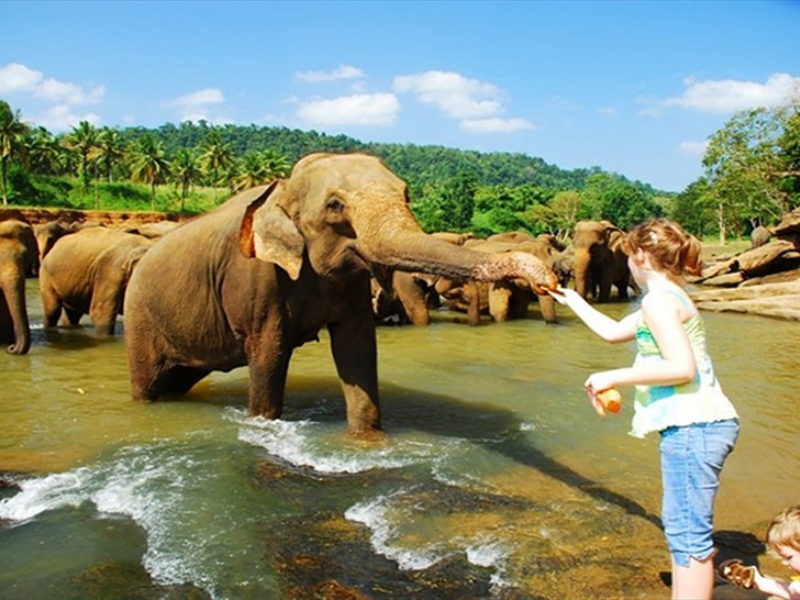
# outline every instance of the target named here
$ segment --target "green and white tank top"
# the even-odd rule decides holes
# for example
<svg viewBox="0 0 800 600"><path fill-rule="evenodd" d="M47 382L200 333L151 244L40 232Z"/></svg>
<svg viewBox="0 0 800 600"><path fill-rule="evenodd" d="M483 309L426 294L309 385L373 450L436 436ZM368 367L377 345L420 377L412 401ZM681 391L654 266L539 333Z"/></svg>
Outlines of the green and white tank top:
<svg viewBox="0 0 800 600"><path fill-rule="evenodd" d="M678 291L660 288L651 292L672 294L691 310L691 316L682 323L690 341L696 364L697 371L693 381L678 385L640 385L635 387L633 417L631 435L642 438L648 433L661 431L669 427L712 422L738 418L735 408L723 392L714 372L711 360L706 350L706 340L704 322L698 311ZM664 361L657 344L642 316L636 326L637 355L633 366L652 366Z"/></svg>

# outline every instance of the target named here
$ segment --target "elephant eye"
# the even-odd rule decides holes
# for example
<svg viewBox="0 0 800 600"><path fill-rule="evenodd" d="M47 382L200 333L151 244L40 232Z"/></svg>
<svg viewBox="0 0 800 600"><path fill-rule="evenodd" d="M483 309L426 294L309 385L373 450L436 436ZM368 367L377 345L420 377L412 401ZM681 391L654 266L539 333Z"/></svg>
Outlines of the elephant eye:
<svg viewBox="0 0 800 600"><path fill-rule="evenodd" d="M343 202L339 198L334 197L334 198L329 199L326 205L327 210L332 212L339 213L343 212L345 207Z"/></svg>

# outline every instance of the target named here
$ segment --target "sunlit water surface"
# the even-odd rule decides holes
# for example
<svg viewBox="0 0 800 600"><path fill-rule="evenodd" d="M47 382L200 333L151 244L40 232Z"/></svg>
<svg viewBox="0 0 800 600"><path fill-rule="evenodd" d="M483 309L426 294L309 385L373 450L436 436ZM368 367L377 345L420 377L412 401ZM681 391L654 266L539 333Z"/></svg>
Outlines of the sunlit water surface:
<svg viewBox="0 0 800 600"><path fill-rule="evenodd" d="M630 364L634 351L632 345L609 346L596 338L562 306L559 325L544 325L533 306L531 320L469 327L453 313L437 313L430 328L379 327L379 371L385 443L362 443L345 436L345 411L326 336L297 350L292 359L285 412L279 421L246 416L247 370L212 374L182 400L147 404L130 401L123 337L97 337L90 326L44 333L36 281L28 282L34 345L26 357L0 356L0 469L9 485L0 490L0 596L4 598L299 598L340 594L372 597L467 598L645 598L669 596L658 574L669 569L669 557L659 528L660 490L657 437L640 440L629 437L630 390L622 413L599 420L589 406L581 385L590 371ZM705 313L709 344L718 375L741 415L743 434L724 472L715 521L720 536L762 536L765 522L781 507L797 501L800 466L797 359L800 324L749 316ZM609 315L620 317L637 307L634 303L602 306Z"/></svg>

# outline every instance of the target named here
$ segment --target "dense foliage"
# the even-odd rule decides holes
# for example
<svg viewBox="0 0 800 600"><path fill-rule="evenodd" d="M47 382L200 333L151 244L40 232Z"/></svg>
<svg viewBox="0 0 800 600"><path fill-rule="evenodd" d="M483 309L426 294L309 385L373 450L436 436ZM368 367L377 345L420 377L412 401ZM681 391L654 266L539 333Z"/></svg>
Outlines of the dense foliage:
<svg viewBox="0 0 800 600"><path fill-rule="evenodd" d="M607 219L625 229L649 216L671 215L699 236L730 230L737 235L779 216L780 211L797 204L800 187L800 117L796 108L738 115L712 139L704 161L708 174L677 195L657 192L652 186L595 168L564 170L523 153L484 153L433 146L367 143L348 137L277 127L211 125L204 121L162 125L158 128L97 128L84 120L70 131L54 136L44 128L22 122L20 115L0 99L0 189L4 204L123 210L161 210L197 213L213 208L231 194L287 175L296 160L309 153L363 151L377 156L408 183L411 206L425 230L471 231L480 236L507 230L557 233L565 237L580 219Z"/></svg>

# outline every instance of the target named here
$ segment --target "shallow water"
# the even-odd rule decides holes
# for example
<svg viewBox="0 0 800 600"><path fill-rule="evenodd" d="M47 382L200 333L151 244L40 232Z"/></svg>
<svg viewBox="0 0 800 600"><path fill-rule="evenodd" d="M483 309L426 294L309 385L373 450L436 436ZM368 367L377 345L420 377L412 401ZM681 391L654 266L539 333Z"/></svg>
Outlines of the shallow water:
<svg viewBox="0 0 800 600"><path fill-rule="evenodd" d="M44 333L36 281L28 281L35 342L26 357L0 356L0 470L12 484L0 489L0 589L1 598L300 598L360 592L368 597L473 598L646 598L670 596L658 574L669 569L669 557L659 527L660 486L656 437L640 440L628 437L630 393L621 414L597 419L585 398L581 383L591 371L631 363L632 345L608 346L593 335L563 307L559 307L560 325L546 326L536 315L525 321L468 327L452 313L437 313L430 328L379 327L379 370L385 443L366 444L345 436L345 411L326 336L297 350L292 360L284 418L273 422L246 416L247 370L213 374L182 400L141 405L130 400L123 337L101 338L87 326ZM743 433L723 475L715 524L722 540L760 536L769 517L798 498L797 342L800 324L750 316L705 313L710 348L720 380L741 414ZM603 306L615 318L637 308L635 303Z"/></svg>

